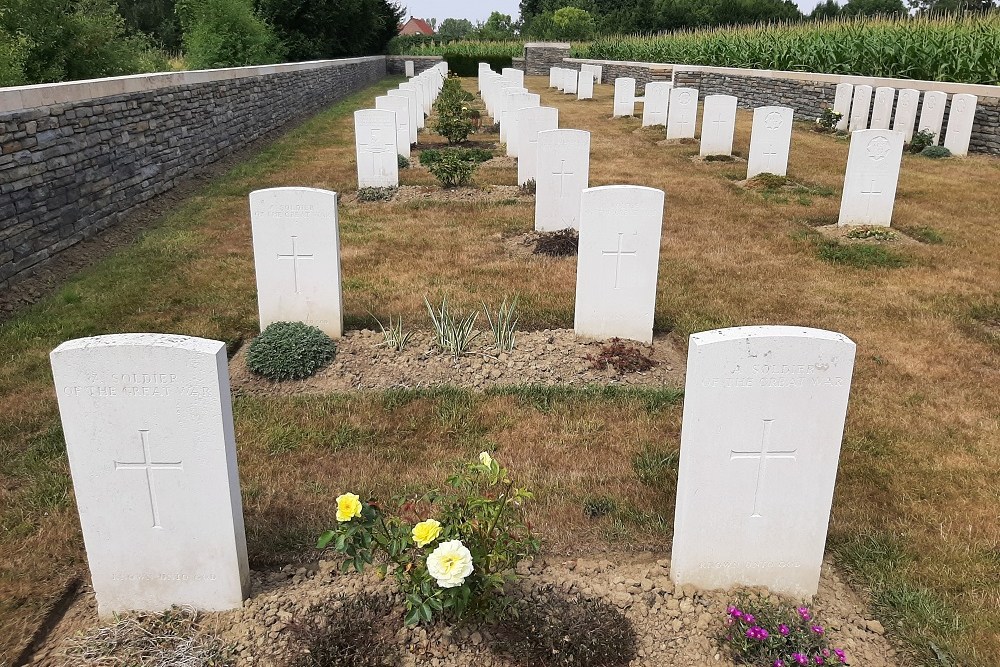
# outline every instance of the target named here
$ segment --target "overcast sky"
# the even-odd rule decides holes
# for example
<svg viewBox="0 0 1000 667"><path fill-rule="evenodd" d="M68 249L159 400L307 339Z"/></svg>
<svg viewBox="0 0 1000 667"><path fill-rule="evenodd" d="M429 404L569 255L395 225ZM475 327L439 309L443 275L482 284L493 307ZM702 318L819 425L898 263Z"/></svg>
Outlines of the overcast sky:
<svg viewBox="0 0 1000 667"><path fill-rule="evenodd" d="M437 18L439 22L446 18L467 18L473 22L484 21L492 11L499 11L504 14L508 14L517 19L519 0L400 0L400 4L407 6L407 18L411 15L420 18ZM821 0L795 0L804 12L809 12Z"/></svg>

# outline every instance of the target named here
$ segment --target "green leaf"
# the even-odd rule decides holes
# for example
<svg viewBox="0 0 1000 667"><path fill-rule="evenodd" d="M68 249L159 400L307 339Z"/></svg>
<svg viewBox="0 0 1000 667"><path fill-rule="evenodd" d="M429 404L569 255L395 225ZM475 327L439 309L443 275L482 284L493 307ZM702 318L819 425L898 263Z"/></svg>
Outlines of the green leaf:
<svg viewBox="0 0 1000 667"><path fill-rule="evenodd" d="M346 533L344 533L338 536L335 547L338 552L343 552L346 550L347 544L346 542L348 537Z"/></svg>
<svg viewBox="0 0 1000 667"><path fill-rule="evenodd" d="M317 542L316 549L324 549L334 537L337 534L332 530L328 530L323 533L319 538Z"/></svg>
<svg viewBox="0 0 1000 667"><path fill-rule="evenodd" d="M420 616L425 622L430 622L432 618L432 611L430 607L426 604L421 604L419 608Z"/></svg>
<svg viewBox="0 0 1000 667"><path fill-rule="evenodd" d="M408 614L404 617L404 624L408 626L412 626L418 624L421 618L420 607L418 606L410 610Z"/></svg>

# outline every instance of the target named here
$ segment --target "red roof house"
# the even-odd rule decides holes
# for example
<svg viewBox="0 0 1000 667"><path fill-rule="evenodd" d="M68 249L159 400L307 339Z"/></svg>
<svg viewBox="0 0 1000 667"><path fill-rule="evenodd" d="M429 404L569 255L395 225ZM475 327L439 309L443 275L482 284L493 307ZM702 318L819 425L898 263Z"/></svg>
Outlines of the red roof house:
<svg viewBox="0 0 1000 667"><path fill-rule="evenodd" d="M399 28L399 35L415 35L419 34L428 35L433 35L434 31L428 23L422 19L411 16L408 21Z"/></svg>

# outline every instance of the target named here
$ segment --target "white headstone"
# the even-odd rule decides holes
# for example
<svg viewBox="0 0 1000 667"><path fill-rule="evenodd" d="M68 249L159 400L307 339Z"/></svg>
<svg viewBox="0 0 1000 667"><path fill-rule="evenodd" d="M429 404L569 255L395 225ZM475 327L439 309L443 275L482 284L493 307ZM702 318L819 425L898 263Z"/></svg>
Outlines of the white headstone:
<svg viewBox="0 0 1000 667"><path fill-rule="evenodd" d="M516 96L529 94L527 90L521 87L513 86L500 88L499 98L495 108L494 118L500 123L500 138L503 142L507 141L507 127L505 127L505 111L514 110L512 99ZM517 98L519 100L524 98Z"/></svg>
<svg viewBox="0 0 1000 667"><path fill-rule="evenodd" d="M507 97L507 109L502 113L501 129L505 134L504 141L506 141L506 155L513 157L518 157L519 140L518 136L517 113L520 109L538 107L540 102L540 95L531 93L521 93Z"/></svg>
<svg viewBox="0 0 1000 667"><path fill-rule="evenodd" d="M842 334L803 327L779 326L749 326L695 333L689 341L671 567L673 583L707 589L759 586L800 599L816 594L825 546L855 356L855 344Z"/></svg>
<svg viewBox="0 0 1000 667"><path fill-rule="evenodd" d="M849 83L841 83L836 86L835 101L834 99L833 111L842 115L840 119L835 126L835 129L842 132L848 129L851 104L854 86Z"/></svg>
<svg viewBox="0 0 1000 667"><path fill-rule="evenodd" d="M614 99L614 109L613 113L614 117L634 116L636 81L634 78L626 77L615 78Z"/></svg>
<svg viewBox="0 0 1000 667"><path fill-rule="evenodd" d="M590 132L572 129L559 129L538 132L536 167L535 231L554 231L567 228L579 229L580 213L580 193L589 185Z"/></svg>
<svg viewBox="0 0 1000 667"><path fill-rule="evenodd" d="M895 98L895 89L891 87L883 87L876 88L875 93L871 119L869 126L870 129L889 129Z"/></svg>
<svg viewBox="0 0 1000 667"><path fill-rule="evenodd" d="M735 96L723 95L710 95L704 99L700 151L700 155L704 156L713 155L731 155L734 135L737 104L738 100Z"/></svg>
<svg viewBox="0 0 1000 667"><path fill-rule="evenodd" d="M518 110L516 122L518 127L517 134L519 144L517 164L518 170L518 184L522 185L529 180L536 179L537 167L537 149L539 132L558 129L558 109L547 107L535 107Z"/></svg>
<svg viewBox="0 0 1000 667"><path fill-rule="evenodd" d="M593 99L594 85L593 72L585 70L581 70L579 73L577 88L577 100Z"/></svg>
<svg viewBox="0 0 1000 667"><path fill-rule="evenodd" d="M397 128L396 140L397 144L397 152L405 157L410 158L410 114L408 100L404 98L391 96L376 96L376 109L387 110L395 113Z"/></svg>
<svg viewBox="0 0 1000 667"><path fill-rule="evenodd" d="M524 72L521 70L513 68L503 68L500 75L504 78L514 82L519 86L523 87L524 83Z"/></svg>
<svg viewBox="0 0 1000 667"><path fill-rule="evenodd" d="M941 131L944 113L947 100L946 93L939 91L929 91L924 93L922 109L919 117L918 130L931 132L934 136L933 144L936 145Z"/></svg>
<svg viewBox="0 0 1000 667"><path fill-rule="evenodd" d="M419 130L425 127L425 118L423 97L424 93L423 87L415 83L409 82L398 85L400 90L412 92L416 102L416 107L414 111L414 116L416 120L416 125Z"/></svg>
<svg viewBox="0 0 1000 667"><path fill-rule="evenodd" d="M694 138L696 129L698 105L698 90L691 88L671 88L666 131L666 139Z"/></svg>
<svg viewBox="0 0 1000 667"><path fill-rule="evenodd" d="M916 121L916 115L920 97L919 91L914 89L901 89L898 94L895 114L892 127L894 131L902 132L904 136L904 141L908 143L912 138Z"/></svg>
<svg viewBox="0 0 1000 667"><path fill-rule="evenodd" d="M84 542L100 617L132 611L163 611L175 605L205 610L239 609L249 591L249 570L237 464L226 349L223 342L168 334L118 334L66 341L51 353L50 358Z"/></svg>
<svg viewBox="0 0 1000 667"><path fill-rule="evenodd" d="M250 194L251 220L260 323L261 329L276 321L299 321L318 327L333 338L340 338L343 329L337 197L336 193L319 189L296 187L283 187L255 191Z"/></svg>
<svg viewBox="0 0 1000 667"><path fill-rule="evenodd" d="M386 92L389 97L396 97L406 101L406 105L408 117L407 130L408 128L409 142L411 145L417 143L418 128L417 123L417 114L419 111L417 107L418 102L414 91L410 90L405 90L397 89Z"/></svg>
<svg viewBox="0 0 1000 667"><path fill-rule="evenodd" d="M406 77L413 77L415 74L414 62L409 60L404 62L404 72Z"/></svg>
<svg viewBox="0 0 1000 667"><path fill-rule="evenodd" d="M903 133L887 130L865 130L854 133L851 139L838 225L869 225L890 226L903 148Z"/></svg>
<svg viewBox="0 0 1000 667"><path fill-rule="evenodd" d="M563 92L567 94L577 95L578 78L578 74L576 70L567 68L565 72L564 88Z"/></svg>
<svg viewBox="0 0 1000 667"><path fill-rule="evenodd" d="M603 66L598 65L586 64L581 64L581 71L590 71L594 76L594 80L596 86L602 83Z"/></svg>
<svg viewBox="0 0 1000 667"><path fill-rule="evenodd" d="M549 67L549 88L554 88L556 87L558 72L558 68L554 67Z"/></svg>
<svg viewBox="0 0 1000 667"><path fill-rule="evenodd" d="M582 193L574 327L576 335L599 339L617 337L651 343L652 337L664 202L664 191L652 188L628 185L614 185L586 189Z"/></svg>
<svg viewBox="0 0 1000 667"><path fill-rule="evenodd" d="M555 88L563 93L565 86L564 82L566 70L565 68L557 67L555 73Z"/></svg>
<svg viewBox="0 0 1000 667"><path fill-rule="evenodd" d="M673 84L669 82L657 82L649 82L645 86L642 119L642 127L661 125L666 126L671 91Z"/></svg>
<svg viewBox="0 0 1000 667"><path fill-rule="evenodd" d="M872 86L865 84L855 86L850 115L848 131L862 130L867 129L873 90Z"/></svg>
<svg viewBox="0 0 1000 667"><path fill-rule="evenodd" d="M395 113L388 110L366 109L357 111L354 115L355 122L356 154L358 174L358 187L398 187L398 163L396 143L397 130Z"/></svg>
<svg viewBox="0 0 1000 667"><path fill-rule="evenodd" d="M957 94L952 97L948 124L944 142L944 146L950 150L953 155L960 156L966 156L968 152L978 99L977 95L967 94Z"/></svg>
<svg viewBox="0 0 1000 667"><path fill-rule="evenodd" d="M786 176L792 130L794 110L788 107L770 106L754 108L748 164L747 179L762 173L770 173L781 176Z"/></svg>

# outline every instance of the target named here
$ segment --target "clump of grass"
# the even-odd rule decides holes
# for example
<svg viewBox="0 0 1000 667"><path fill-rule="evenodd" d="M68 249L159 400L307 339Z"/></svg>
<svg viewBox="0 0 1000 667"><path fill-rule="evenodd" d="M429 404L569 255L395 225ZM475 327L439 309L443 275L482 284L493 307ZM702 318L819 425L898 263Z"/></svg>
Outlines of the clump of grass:
<svg viewBox="0 0 1000 667"><path fill-rule="evenodd" d="M471 345L480 334L473 329L478 316L476 311L464 318L460 315L454 315L449 309L447 297L443 297L440 307L435 311L425 295L424 301L431 318L435 335L435 343L442 352L452 355L456 359L468 352Z"/></svg>
<svg viewBox="0 0 1000 667"><path fill-rule="evenodd" d="M596 355L589 355L585 358L590 361L593 369L600 370L606 370L613 367L618 374L622 374L647 371L657 365L656 361L644 355L636 345L618 338L613 338L608 343L604 344Z"/></svg>
<svg viewBox="0 0 1000 667"><path fill-rule="evenodd" d="M617 505L612 498L605 496L597 496L584 499L583 510L585 515L591 519L595 519L610 515L617 510Z"/></svg>
<svg viewBox="0 0 1000 667"><path fill-rule="evenodd" d="M710 155L704 156L704 161L709 162L733 162L735 158L731 155L715 154L717 155Z"/></svg>
<svg viewBox="0 0 1000 667"><path fill-rule="evenodd" d="M566 596L554 590L536 592L516 602L516 615L495 626L498 645L518 665L526 667L619 667L629 664L637 655L637 640L635 630L630 620L616 608L606 602Z"/></svg>
<svg viewBox="0 0 1000 667"><path fill-rule="evenodd" d="M920 151L919 155L933 159L939 159L951 157L952 155L951 151L947 148L943 146L928 146Z"/></svg>
<svg viewBox="0 0 1000 667"><path fill-rule="evenodd" d="M944 243L944 238L940 232L928 226L910 226L902 227L898 229L908 236L922 243L935 245Z"/></svg>
<svg viewBox="0 0 1000 667"><path fill-rule="evenodd" d="M501 304L495 318L493 316L485 303L483 303L483 309L493 335L494 347L500 352L509 352L514 349L515 344L516 328L518 321L517 309L518 299L516 296L509 304L506 297Z"/></svg>
<svg viewBox="0 0 1000 667"><path fill-rule="evenodd" d="M248 349L246 364L251 373L275 381L298 380L310 377L333 359L336 352L336 344L328 335L316 327L300 322L276 322L269 325L251 343Z"/></svg>
<svg viewBox="0 0 1000 667"><path fill-rule="evenodd" d="M227 667L235 663L227 658L225 647L219 638L201 631L198 625L198 613L191 609L175 607L158 614L139 614L120 617L111 625L97 628L70 640L65 650L69 663L81 667L104 667L110 665L169 665L173 667Z"/></svg>
<svg viewBox="0 0 1000 667"><path fill-rule="evenodd" d="M519 186L519 190L522 195L532 195L536 194L536 189L537 185L535 179L528 179L527 181Z"/></svg>
<svg viewBox="0 0 1000 667"><path fill-rule="evenodd" d="M357 196L358 201L367 202L391 201L399 188L390 186L388 187L365 187L358 189Z"/></svg>
<svg viewBox="0 0 1000 667"><path fill-rule="evenodd" d="M398 169L405 169L411 167L411 161L405 156L401 154L398 154Z"/></svg>
<svg viewBox="0 0 1000 667"><path fill-rule="evenodd" d="M749 189L759 191L776 191L781 189L788 183L788 179L784 176L780 176L772 173L765 172L757 175L747 180L745 186Z"/></svg>
<svg viewBox="0 0 1000 667"><path fill-rule="evenodd" d="M653 449L648 447L635 455L632 462L634 472L641 483L659 490L666 488L675 488L679 461L679 449L667 450Z"/></svg>
<svg viewBox="0 0 1000 667"><path fill-rule="evenodd" d="M884 227L871 227L863 226L861 227L855 227L848 231L847 237L853 239L870 239L880 241L890 241L895 239L897 235L889 229Z"/></svg>
<svg viewBox="0 0 1000 667"><path fill-rule="evenodd" d="M574 256L578 254L579 238L579 233L574 229L568 228L552 232L542 233L537 238L533 252L535 254L541 254L556 257L561 257Z"/></svg>
<svg viewBox="0 0 1000 667"><path fill-rule="evenodd" d="M833 239L823 239L816 244L816 253L819 258L832 264L850 266L863 269L874 268L900 268L906 266L911 262L907 257L883 247L865 243L853 244L843 244Z"/></svg>
<svg viewBox="0 0 1000 667"><path fill-rule="evenodd" d="M412 338L413 332L411 331L404 332L403 325L403 321L401 317L394 321L390 315L387 328L378 318L374 318L379 326L384 339L383 344L389 349L398 352L402 351Z"/></svg>
<svg viewBox="0 0 1000 667"><path fill-rule="evenodd" d="M391 602L384 596L365 594L350 599L342 595L338 599L326 601L319 613L313 612L309 621L298 622L291 627L291 634L300 652L291 662L292 667L393 667L402 663L399 651L390 637L383 634L392 609ZM321 623L314 620L317 616L321 618Z"/></svg>

